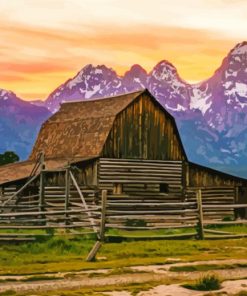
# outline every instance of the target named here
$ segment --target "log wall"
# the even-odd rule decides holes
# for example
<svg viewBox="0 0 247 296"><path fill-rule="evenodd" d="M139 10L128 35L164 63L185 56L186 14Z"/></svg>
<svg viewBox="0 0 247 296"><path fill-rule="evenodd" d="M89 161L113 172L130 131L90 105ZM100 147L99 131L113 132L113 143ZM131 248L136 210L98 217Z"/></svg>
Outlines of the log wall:
<svg viewBox="0 0 247 296"><path fill-rule="evenodd" d="M165 161L125 159L119 159L99 158L99 165L98 173L99 183L99 189L106 189L113 191L115 185L118 184L122 185L122 191L129 195L134 195L140 198L150 197L150 195L163 195L163 198L181 200L182 192L182 161Z"/></svg>

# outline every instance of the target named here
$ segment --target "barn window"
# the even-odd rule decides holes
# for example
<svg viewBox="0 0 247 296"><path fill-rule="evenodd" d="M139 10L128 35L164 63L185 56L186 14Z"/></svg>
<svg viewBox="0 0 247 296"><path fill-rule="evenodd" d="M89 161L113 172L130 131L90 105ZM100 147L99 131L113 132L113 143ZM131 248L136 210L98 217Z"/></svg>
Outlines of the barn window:
<svg viewBox="0 0 247 296"><path fill-rule="evenodd" d="M160 186L160 192L163 193L168 193L169 192L169 188L168 184L164 183L161 183Z"/></svg>

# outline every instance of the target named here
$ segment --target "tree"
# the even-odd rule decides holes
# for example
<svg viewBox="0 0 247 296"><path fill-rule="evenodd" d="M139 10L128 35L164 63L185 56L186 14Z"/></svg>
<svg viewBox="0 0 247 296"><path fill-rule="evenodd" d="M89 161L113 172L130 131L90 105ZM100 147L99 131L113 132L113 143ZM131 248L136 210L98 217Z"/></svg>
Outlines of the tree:
<svg viewBox="0 0 247 296"><path fill-rule="evenodd" d="M15 152L11 151L7 151L2 154L0 154L0 165L2 165L12 163L19 161L19 157Z"/></svg>

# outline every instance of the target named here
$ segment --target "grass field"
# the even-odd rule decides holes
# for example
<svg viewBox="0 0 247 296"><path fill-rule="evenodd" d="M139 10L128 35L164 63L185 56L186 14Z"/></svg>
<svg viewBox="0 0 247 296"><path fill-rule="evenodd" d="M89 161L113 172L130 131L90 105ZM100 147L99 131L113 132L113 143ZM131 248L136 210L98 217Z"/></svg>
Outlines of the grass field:
<svg viewBox="0 0 247 296"><path fill-rule="evenodd" d="M206 240L202 241L194 240L164 240L136 241L117 243L105 243L97 254L97 260L94 262L85 262L85 258L95 242L95 239L91 236L79 236L71 237L55 236L50 238L40 239L36 242L22 243L15 245L10 244L0 245L0 275L36 274L49 272L70 271L104 268L118 268L136 265L161 264L167 262L168 258L178 258L183 261L189 261L219 259L225 259L229 258L236 259L246 259L247 238L227 240ZM232 231L236 233L247 233L247 226L224 226L219 229L225 231ZM142 231L137 233L142 235ZM174 232L169 231L169 234Z"/></svg>

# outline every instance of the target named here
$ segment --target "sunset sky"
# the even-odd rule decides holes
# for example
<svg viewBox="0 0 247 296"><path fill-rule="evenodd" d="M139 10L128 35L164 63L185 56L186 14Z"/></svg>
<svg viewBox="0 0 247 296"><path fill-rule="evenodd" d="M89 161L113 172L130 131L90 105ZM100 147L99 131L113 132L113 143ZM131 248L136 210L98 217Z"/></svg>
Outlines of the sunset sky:
<svg viewBox="0 0 247 296"><path fill-rule="evenodd" d="M17 95L26 100L37 99L45 99L57 86L73 76L83 67L87 64L104 64L113 68L121 75L133 64L139 63L148 71L162 59L168 60L176 66L181 77L190 82L196 82L210 77L215 70L220 64L223 58L235 44L247 39L247 0L105 0L0 0L0 87L14 91Z"/></svg>

